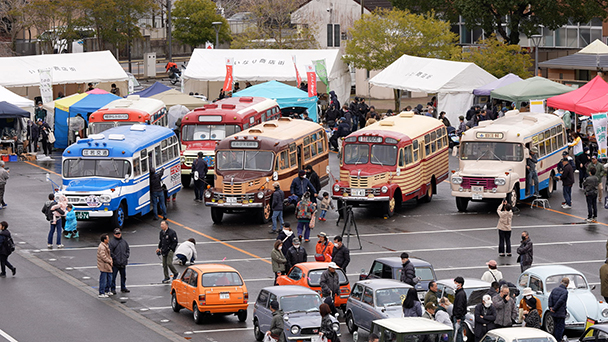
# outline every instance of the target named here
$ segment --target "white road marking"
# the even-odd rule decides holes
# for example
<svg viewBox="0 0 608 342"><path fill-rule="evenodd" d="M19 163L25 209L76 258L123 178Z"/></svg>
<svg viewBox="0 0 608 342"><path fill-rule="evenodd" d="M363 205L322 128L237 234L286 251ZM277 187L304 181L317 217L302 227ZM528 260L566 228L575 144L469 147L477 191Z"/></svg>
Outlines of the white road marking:
<svg viewBox="0 0 608 342"><path fill-rule="evenodd" d="M1 329L0 330L0 336L4 337L7 341L12 342L18 342L18 340L17 340Z"/></svg>

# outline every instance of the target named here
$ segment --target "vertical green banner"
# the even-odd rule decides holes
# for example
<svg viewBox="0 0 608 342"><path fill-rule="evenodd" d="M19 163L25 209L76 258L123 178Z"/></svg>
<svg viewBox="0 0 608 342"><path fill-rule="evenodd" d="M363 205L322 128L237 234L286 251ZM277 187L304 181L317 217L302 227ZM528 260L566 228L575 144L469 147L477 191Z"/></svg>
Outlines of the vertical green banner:
<svg viewBox="0 0 608 342"><path fill-rule="evenodd" d="M325 84L327 89L327 93L329 93L330 89L328 79L326 64L325 59L321 59L323 60L313 60L312 62L315 68L315 72L316 72L318 78Z"/></svg>

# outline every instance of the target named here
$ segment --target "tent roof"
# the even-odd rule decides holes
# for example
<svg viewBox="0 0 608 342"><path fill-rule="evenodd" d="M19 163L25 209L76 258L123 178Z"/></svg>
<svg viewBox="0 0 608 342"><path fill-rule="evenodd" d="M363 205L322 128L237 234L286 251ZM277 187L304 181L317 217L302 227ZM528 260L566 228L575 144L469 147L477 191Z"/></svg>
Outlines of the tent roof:
<svg viewBox="0 0 608 342"><path fill-rule="evenodd" d="M241 96L247 96L262 97L274 99L281 98L308 98L308 93L297 88L280 82L274 81L268 81L270 82L261 83L239 91L232 95L236 97Z"/></svg>
<svg viewBox="0 0 608 342"><path fill-rule="evenodd" d="M607 45L600 40L596 38L592 43L588 45L584 48L579 51L578 54L608 54L608 45Z"/></svg>
<svg viewBox="0 0 608 342"><path fill-rule="evenodd" d="M522 81L510 84L494 90L491 93L491 97L500 99L512 101L517 103L534 99L543 99L569 92L575 89L555 82L554 82L542 77L536 76Z"/></svg>
<svg viewBox="0 0 608 342"><path fill-rule="evenodd" d="M292 56L296 56L296 65L302 80L307 80L305 65L311 65L313 60L321 60L325 58L329 81L341 77L346 68L341 59L340 50L334 49L300 50L260 49L195 49L183 75L184 79L193 79L205 81L224 81L226 74L226 58L234 58L233 77L234 81L267 81L271 80L284 81L296 81L296 76Z"/></svg>
<svg viewBox="0 0 608 342"><path fill-rule="evenodd" d="M491 91L506 85L517 82L522 81L520 77L514 74L510 73L495 81L489 83L479 88L476 88L473 92L474 95L490 95Z"/></svg>
<svg viewBox="0 0 608 342"><path fill-rule="evenodd" d="M432 58L416 57L407 55L403 55L398 59L371 79L370 83L377 86L413 91L432 93L472 92L476 88L480 87L496 80L495 77L473 63L451 61Z"/></svg>
<svg viewBox="0 0 608 342"><path fill-rule="evenodd" d="M18 107L33 107L34 105L34 101L16 94L2 86L0 86L0 100L5 101L12 104L17 106Z"/></svg>
<svg viewBox="0 0 608 342"><path fill-rule="evenodd" d="M155 82L154 84L147 88L138 92L133 93L130 95L138 95L141 97L148 97L173 89L159 82Z"/></svg>
<svg viewBox="0 0 608 342"><path fill-rule="evenodd" d="M601 96L589 101L576 104L575 113L590 116L591 114L608 112L608 94L604 94L606 95Z"/></svg>
<svg viewBox="0 0 608 342"><path fill-rule="evenodd" d="M552 97L547 99L547 105L554 108L567 110L577 112L576 108L578 104L590 101L602 96L608 93L608 84L599 75L583 86L573 91Z"/></svg>
<svg viewBox="0 0 608 342"><path fill-rule="evenodd" d="M578 53L574 54L549 60L539 63L539 67L548 68L553 68L571 70L596 70L599 68L608 68L608 54L585 54Z"/></svg>
<svg viewBox="0 0 608 342"><path fill-rule="evenodd" d="M169 88L169 90L150 96L148 97L160 100L165 103L166 107L170 108L175 105L182 105L186 107L191 110L201 107L208 103L208 102L192 96L183 93L177 90Z"/></svg>
<svg viewBox="0 0 608 342"><path fill-rule="evenodd" d="M17 106L6 101L1 101L0 104L0 118L8 118L21 117L28 118L30 117L30 113L18 107Z"/></svg>
<svg viewBox="0 0 608 342"><path fill-rule="evenodd" d="M40 84L39 69L51 68L52 73L53 84L87 83L90 82L107 82L124 81L128 80L128 76L110 51L99 51L71 54L53 54L29 56L9 57L4 57L0 58L0 74L3 75L0 79L0 85L7 87L16 87L37 86Z"/></svg>
<svg viewBox="0 0 608 342"><path fill-rule="evenodd" d="M82 93L60 99L54 102L55 107L66 112L71 112L75 111L83 113L93 112L101 108L114 100L120 99L122 98L111 93L101 94L92 94Z"/></svg>

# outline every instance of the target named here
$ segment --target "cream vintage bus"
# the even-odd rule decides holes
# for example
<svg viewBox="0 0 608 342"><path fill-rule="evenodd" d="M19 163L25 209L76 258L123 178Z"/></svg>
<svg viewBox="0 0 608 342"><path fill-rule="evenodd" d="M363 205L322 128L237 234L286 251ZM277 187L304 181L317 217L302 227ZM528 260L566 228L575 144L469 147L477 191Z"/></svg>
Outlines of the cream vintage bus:
<svg viewBox="0 0 608 342"><path fill-rule="evenodd" d="M437 185L448 178L448 168L449 148L446 128L440 120L408 112L403 112L395 116L386 118L351 134L344 139L340 157L340 178L332 187L332 199L343 200L352 205L377 205L385 217L392 216L401 203L411 199L416 199L422 202L429 202L437 190Z"/></svg>
<svg viewBox="0 0 608 342"><path fill-rule="evenodd" d="M273 190L272 183L279 182L286 198L291 195L289 191L292 180L298 176L298 171L303 170L305 165L310 165L319 176L322 187L328 184L328 168L329 154L327 134L322 126L310 121L286 118L281 118L263 123L235 134L218 142L215 151L216 170L215 175L215 187L206 190L204 194L205 205L211 207L212 220L217 224L221 223L224 213L245 212L256 217L259 222L266 223L271 217L271 198Z"/></svg>
<svg viewBox="0 0 608 342"><path fill-rule="evenodd" d="M466 211L469 200L480 201L506 198L514 206L518 200L530 197L526 192L526 160L529 155L529 149L536 145L538 152L538 161L536 169L538 174L540 194L546 197L550 197L555 188L556 182L555 178L557 165L562 158L562 151L567 149L566 132L561 119L557 115L541 113L524 113L514 110L506 113L504 117L491 121L483 121L476 127L465 131L460 139L459 170L453 170L450 180L453 195L456 199L456 204L459 211ZM533 185L528 193L534 194Z"/></svg>

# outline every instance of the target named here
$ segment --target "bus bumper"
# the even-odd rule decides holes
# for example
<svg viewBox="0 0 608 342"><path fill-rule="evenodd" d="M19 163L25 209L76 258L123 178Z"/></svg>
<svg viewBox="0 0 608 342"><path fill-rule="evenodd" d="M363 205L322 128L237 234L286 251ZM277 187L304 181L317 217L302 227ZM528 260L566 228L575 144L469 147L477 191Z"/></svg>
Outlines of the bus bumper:
<svg viewBox="0 0 608 342"><path fill-rule="evenodd" d="M368 197L370 196L362 197L340 196L332 195L332 199L337 200L343 200L347 202L383 202L388 201L391 199L387 196L378 196Z"/></svg>
<svg viewBox="0 0 608 342"><path fill-rule="evenodd" d="M473 193L469 191L452 191L451 193L453 197L461 197L468 198L472 200L496 199L503 199L505 198L507 194L506 193L498 192L489 192L477 193Z"/></svg>
<svg viewBox="0 0 608 342"><path fill-rule="evenodd" d="M229 203L223 202L225 203L211 202L205 202L205 206L224 208L234 209L245 208L261 208L263 207L263 203Z"/></svg>
<svg viewBox="0 0 608 342"><path fill-rule="evenodd" d="M111 210L75 210L75 214L77 215L77 219L81 220L89 218L105 218L112 217L113 215L113 211Z"/></svg>

